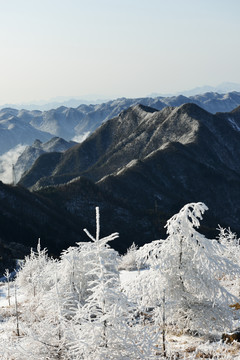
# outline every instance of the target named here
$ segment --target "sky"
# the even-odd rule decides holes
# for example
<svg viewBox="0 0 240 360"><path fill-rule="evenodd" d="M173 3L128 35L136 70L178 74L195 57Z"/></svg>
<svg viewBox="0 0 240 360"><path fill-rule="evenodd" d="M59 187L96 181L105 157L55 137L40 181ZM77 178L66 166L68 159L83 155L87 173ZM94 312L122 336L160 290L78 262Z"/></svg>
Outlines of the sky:
<svg viewBox="0 0 240 360"><path fill-rule="evenodd" d="M215 86L223 82L231 82L240 83L239 61L240 57L240 0L82 0L0 0L0 44L1 48L0 65L0 104L23 103L52 99L60 96L67 97L83 97L90 96L98 98L135 97L146 96L153 93L168 94L205 85Z"/></svg>

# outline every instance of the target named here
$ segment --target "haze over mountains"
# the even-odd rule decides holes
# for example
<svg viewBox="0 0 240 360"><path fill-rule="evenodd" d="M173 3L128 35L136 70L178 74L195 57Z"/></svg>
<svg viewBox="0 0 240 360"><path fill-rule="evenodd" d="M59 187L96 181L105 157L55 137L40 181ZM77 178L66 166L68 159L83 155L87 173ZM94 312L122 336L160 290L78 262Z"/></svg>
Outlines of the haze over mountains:
<svg viewBox="0 0 240 360"><path fill-rule="evenodd" d="M0 237L5 245L11 243L9 251L16 251L17 246L11 242L19 242L25 246L34 246L38 237L42 238L43 246L47 246L51 252L55 254L75 242L84 240L85 236L82 229L86 227L94 231L94 206L100 206L103 235L113 231L119 231L121 237L112 245L123 253L133 241L139 245L157 238L164 237L164 226L167 219L187 202L203 201L208 205L209 211L204 224L206 233L211 235L218 225L227 226L240 233L240 106L230 111L213 114L193 103L166 107L160 99L152 99L157 107L150 107L144 104L127 107L132 99L120 99L97 107L93 105L80 108L87 113L81 125L82 133L91 128L93 132L82 143L75 145L64 152L54 152L42 154L22 177L18 186L0 185ZM65 127L68 134L76 136L72 126L67 130L67 121L63 114L75 114L76 109L61 108L51 111L51 116L41 114L39 123L36 119L29 120L42 131L48 130L61 131ZM221 97L217 94L207 94L197 97L205 100L205 105L212 109L230 108L239 101L240 94L235 92ZM93 131L96 125L94 119L98 110L102 117L101 125ZM31 155L35 148L47 147L38 140L33 147L28 148ZM185 98L179 97L168 101L181 103ZM76 117L72 116L69 124L76 124ZM149 103L149 98L142 101ZM87 114L89 107L93 110ZM54 140L61 143L63 139ZM158 111L157 106L163 108ZM51 140L48 145L55 142ZM111 116L116 112L116 117ZM27 188L35 191L30 192Z"/></svg>
<svg viewBox="0 0 240 360"><path fill-rule="evenodd" d="M177 94L167 95L170 96L176 96L181 95L188 96L192 96L200 94L204 94L208 92L213 92L221 94L223 94L235 91L240 91L240 84L231 82L224 82L216 86L214 86L206 85L197 87L192 89L179 92L175 93ZM160 96L160 94L156 94L153 96Z"/></svg>
<svg viewBox="0 0 240 360"><path fill-rule="evenodd" d="M14 166L14 183L18 182L24 172L31 168L36 159L41 155L45 153L56 152L63 152L73 146L77 144L76 142L72 141L67 141L59 137L55 137L43 144L40 140L36 139L32 146L27 146L22 153L18 158Z"/></svg>
<svg viewBox="0 0 240 360"><path fill-rule="evenodd" d="M37 110L45 111L49 110L63 106L68 107L77 107L81 104L89 105L92 104L100 104L108 101L106 95L105 97L96 94L94 94L81 97L77 96L68 97L60 96L53 98L47 101L42 100L38 101L33 101L28 103L16 104L8 104L0 105L0 109L7 108L12 108L20 110L22 109L31 110ZM192 96L209 92L213 92L221 94L224 94L235 91L240 92L240 84L231 82L224 82L216 86L211 86L207 85L187 90L169 94L163 94L153 93L147 97L155 97L159 96L164 97L168 97L181 95L188 96Z"/></svg>

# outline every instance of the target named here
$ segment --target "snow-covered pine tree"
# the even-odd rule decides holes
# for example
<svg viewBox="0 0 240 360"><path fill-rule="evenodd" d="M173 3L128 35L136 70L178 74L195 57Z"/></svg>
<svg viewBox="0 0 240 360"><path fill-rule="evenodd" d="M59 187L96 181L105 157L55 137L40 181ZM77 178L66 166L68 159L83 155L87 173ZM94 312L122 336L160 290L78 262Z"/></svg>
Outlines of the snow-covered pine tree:
<svg viewBox="0 0 240 360"><path fill-rule="evenodd" d="M28 291L29 295L36 296L39 290L40 292L45 285L46 279L44 276L44 272L48 260L47 251L46 249L41 250L40 239L38 239L37 251L35 253L32 248L29 256L26 256L24 261L21 265L20 270L17 274L17 284L21 287Z"/></svg>
<svg viewBox="0 0 240 360"><path fill-rule="evenodd" d="M88 268L88 273L91 277L87 290L88 296L83 304L79 303L79 307L73 320L72 331L70 345L74 359L110 359L118 360L131 359L143 359L139 344L141 341L136 336L136 331L132 332L131 319L133 315L126 297L121 290L118 268L119 258L118 253L109 246L108 242L113 240L118 237L118 233L114 233L104 238L100 238L100 220L99 209L96 207L96 235L94 238L85 228L85 231L92 241L85 246L82 243L81 250L84 258L85 264ZM144 346L149 347L147 343Z"/></svg>
<svg viewBox="0 0 240 360"><path fill-rule="evenodd" d="M223 252L222 245L215 240L210 240L196 230L200 225L203 213L207 210L207 206L203 203L199 202L186 204L178 213L168 220L166 225L168 237L165 241L161 243L159 250L159 264L157 267L162 278L162 286L166 291L166 314L168 323L176 324L178 328L204 333L213 332L216 330L223 330L231 326L231 313L228 306L233 299L231 295L220 285L219 278L229 272L239 272L240 269L223 256ZM154 257L154 265L157 261Z"/></svg>
<svg viewBox="0 0 240 360"><path fill-rule="evenodd" d="M62 300L58 290L58 283L60 275L58 275L58 261L48 258L46 249L41 250L40 242L39 240L36 253L32 249L30 256L26 257L17 275L16 283L20 290L22 295L25 299L24 306L21 310L21 318L20 329L24 336L20 341L16 349L17 355L15 355L16 359L26 359L30 360L50 358L60 358L65 359L66 349L63 336L61 306Z"/></svg>

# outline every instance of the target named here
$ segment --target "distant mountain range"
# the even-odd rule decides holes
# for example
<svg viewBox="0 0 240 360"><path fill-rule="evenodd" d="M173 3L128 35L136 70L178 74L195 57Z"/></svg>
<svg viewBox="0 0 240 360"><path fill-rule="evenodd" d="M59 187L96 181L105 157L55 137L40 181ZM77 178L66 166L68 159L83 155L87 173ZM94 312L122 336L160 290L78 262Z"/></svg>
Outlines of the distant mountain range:
<svg viewBox="0 0 240 360"><path fill-rule="evenodd" d="M189 96L194 96L200 94L204 94L208 92L214 92L216 93L223 94L236 91L239 92L240 90L240 84L231 82L224 82L216 86L211 86L207 85L199 87L194 88L189 90L181 91L174 94L172 94L164 95L155 93L150 95L155 97L158 96L176 96L180 95Z"/></svg>
<svg viewBox="0 0 240 360"><path fill-rule="evenodd" d="M106 95L105 97L95 94L90 95L86 95L82 97L76 96L67 97L65 96L60 96L47 100L34 101L29 103L13 104L9 103L9 104L0 105L0 109L7 108L12 108L20 110L22 109L29 110L37 110L46 111L63 106L68 107L77 107L82 104L88 104L86 105L95 104L100 104L108 101ZM208 92L215 92L221 94L237 91L240 92L240 84L231 82L224 82L216 86L212 86L206 85L199 87L194 88L189 90L181 91L169 94L163 93L153 93L146 97L169 97L181 95L188 96L192 96L200 94L204 94Z"/></svg>
<svg viewBox="0 0 240 360"><path fill-rule="evenodd" d="M63 153L54 152L41 155L21 180L18 186L0 184L0 234L3 244L8 244L8 251L25 251L25 247L36 244L37 238L41 236L43 246L47 246L52 254L56 254L63 248L86 239L82 229L86 226L90 231L95 232L95 206L99 206L101 211L102 235L119 230L120 238L114 241L113 246L123 253L133 241L138 245L165 236L164 226L167 219L180 209L187 202L204 201L210 207L203 223L202 231L209 236L213 235L218 224L231 227L233 231L240 232L240 106L231 112L211 114L195 104L189 103L176 107L167 107L159 111L143 105L136 105L123 111L117 116L104 123L83 142L72 147ZM25 188L35 190L31 192Z"/></svg>
<svg viewBox="0 0 240 360"><path fill-rule="evenodd" d="M185 95L186 96L191 96L208 92L214 92L221 93L221 94L230 92L235 91L240 91L240 84L236 83L228 82L224 82L216 86L207 86L197 87L191 90L181 92L181 94Z"/></svg>
<svg viewBox="0 0 240 360"><path fill-rule="evenodd" d="M8 108L0 110L0 155L20 144L31 145L37 138L44 143L54 136L60 137L68 141L71 140L78 142L83 141L86 137L100 126L104 122L116 116L122 111L134 105L140 104L160 110L167 106L179 106L185 103L194 103L208 111L213 113L230 111L240 105L240 92L232 92L227 94L209 93L187 97L181 95L172 97L142 98L131 99L123 98L100 104L90 105L81 105L76 108L69 108L62 106L58 108L47 111L37 111L19 110Z"/></svg>
<svg viewBox="0 0 240 360"><path fill-rule="evenodd" d="M0 105L0 109L7 108L12 108L20 110L23 109L32 111L33 110L37 110L46 111L63 106L68 107L77 107L81 104L99 104L107 101L109 101L104 98L98 95L88 95L90 96L81 97L75 96L77 97L67 97L61 96L53 98L47 101L42 100L38 101L35 101L27 103L13 104L9 103L9 104Z"/></svg>

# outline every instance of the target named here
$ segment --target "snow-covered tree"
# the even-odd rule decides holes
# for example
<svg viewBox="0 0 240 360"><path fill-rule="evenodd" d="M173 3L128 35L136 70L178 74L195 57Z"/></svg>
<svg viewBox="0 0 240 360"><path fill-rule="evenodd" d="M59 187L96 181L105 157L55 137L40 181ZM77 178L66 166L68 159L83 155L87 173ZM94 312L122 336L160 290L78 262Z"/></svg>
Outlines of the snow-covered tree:
<svg viewBox="0 0 240 360"><path fill-rule="evenodd" d="M20 333L25 335L18 344L16 359L44 359L50 356L57 358L61 358L60 356L65 350L64 342L63 338L61 305L62 301L58 291L58 283L60 275L58 273L58 262L48 257L46 249L41 250L40 239L35 253L32 249L29 256L26 257L17 275L16 283L21 292L21 296L25 299L23 308L21 308Z"/></svg>
<svg viewBox="0 0 240 360"><path fill-rule="evenodd" d="M117 267L119 262L118 253L109 246L108 242L113 240L118 237L118 233L114 233L104 238L100 238L100 232L99 209L96 207L96 235L94 238L85 228L85 231L93 243L81 244L81 252L91 280L88 283L87 293L88 295L84 302L80 302L74 318L74 324L72 328L72 336L73 340L70 343L74 359L123 359L128 349L125 342L130 341L130 336L128 337L130 331L126 320L128 317L128 304L125 295L121 292L119 276Z"/></svg>
<svg viewBox="0 0 240 360"><path fill-rule="evenodd" d="M210 240L196 230L200 225L200 221L203 213L207 210L207 206L203 202L186 204L179 213L170 218L166 224L168 237L161 245L159 249L159 253L160 261L157 267L162 277L162 286L166 291L167 311L168 322L174 323L179 327L184 329L200 332L211 332L217 329L224 329L231 325L231 314L227 305L232 301L231 295L220 285L219 278L229 272L239 272L239 267L235 266L227 258L223 257L223 250L221 245L215 240Z"/></svg>
<svg viewBox="0 0 240 360"><path fill-rule="evenodd" d="M34 252L32 248L29 256L26 256L24 261L21 265L20 270L17 274L17 284L25 289L31 295L36 296L38 292L42 290L46 285L46 279L45 274L46 266L48 261L47 250L45 249L41 250L40 240L39 238L37 248L37 252Z"/></svg>
<svg viewBox="0 0 240 360"><path fill-rule="evenodd" d="M149 266L149 270L140 274L135 280L125 284L126 293L132 300L136 295L137 305L141 311L150 307L154 307L155 319L156 323L161 327L163 317L162 310L163 293L165 293L166 305L166 323L174 325L178 329L196 331L200 333L212 332L218 329L222 330L231 326L232 315L229 306L235 299L221 286L219 279L228 273L239 273L239 267L224 256L224 247L216 240L210 240L196 230L200 225L202 214L208 209L204 203L191 203L184 206L179 213L170 218L166 225L168 236L166 240L159 240L145 245L137 250L137 256L141 261Z"/></svg>

